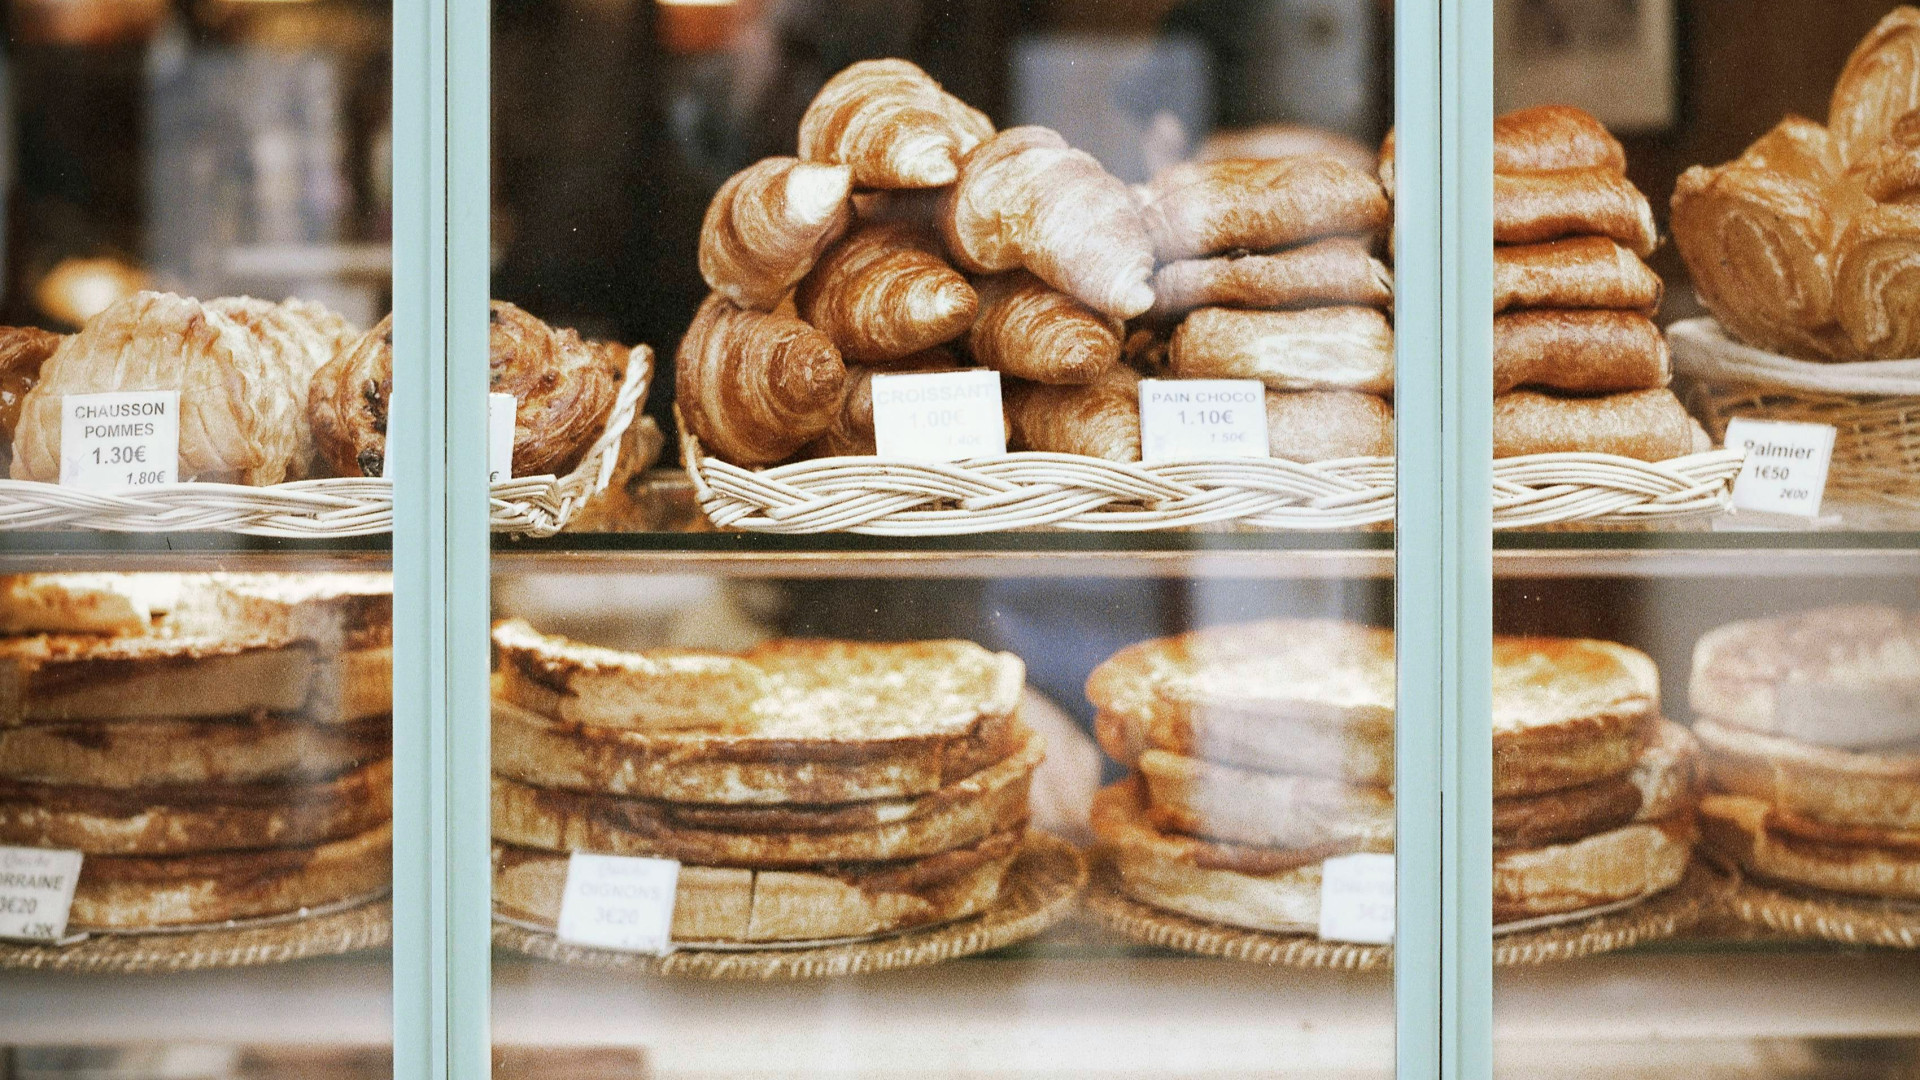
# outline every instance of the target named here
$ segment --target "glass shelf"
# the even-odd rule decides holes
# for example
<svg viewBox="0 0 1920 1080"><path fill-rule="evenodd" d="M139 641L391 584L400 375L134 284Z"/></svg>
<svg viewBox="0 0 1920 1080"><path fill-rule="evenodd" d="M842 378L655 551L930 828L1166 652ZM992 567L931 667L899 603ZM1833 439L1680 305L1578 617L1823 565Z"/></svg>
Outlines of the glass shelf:
<svg viewBox="0 0 1920 1080"><path fill-rule="evenodd" d="M247 571L388 570L391 554L391 536L381 535L335 539L290 539L223 533L183 533L149 534L74 531L0 534L0 572L103 570L124 571Z"/></svg>

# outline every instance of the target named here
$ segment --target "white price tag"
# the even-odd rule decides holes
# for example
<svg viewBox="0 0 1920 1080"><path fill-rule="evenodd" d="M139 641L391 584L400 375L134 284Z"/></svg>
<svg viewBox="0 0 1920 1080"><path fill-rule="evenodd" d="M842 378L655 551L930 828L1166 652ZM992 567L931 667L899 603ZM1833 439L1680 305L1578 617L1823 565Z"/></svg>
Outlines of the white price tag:
<svg viewBox="0 0 1920 1080"><path fill-rule="evenodd" d="M1167 380L1145 379L1139 383L1142 433L1142 461L1149 462L1269 456L1264 384L1257 380L1217 379Z"/></svg>
<svg viewBox="0 0 1920 1080"><path fill-rule="evenodd" d="M180 397L178 389L67 395L62 400L61 455L60 485L92 490L105 490L173 484L178 478Z"/></svg>
<svg viewBox="0 0 1920 1080"><path fill-rule="evenodd" d="M512 456L515 434L517 402L512 394L488 393L488 466L490 483L497 483L512 478Z"/></svg>
<svg viewBox="0 0 1920 1080"><path fill-rule="evenodd" d="M393 478L392 464L397 443L396 436L398 428L395 408L398 398L397 394L390 392L386 403L387 409L386 424L383 433L383 448L380 474L382 478Z"/></svg>
<svg viewBox="0 0 1920 1080"><path fill-rule="evenodd" d="M880 457L927 462L949 462L1006 453L999 372L986 370L878 375L872 379L873 411L877 453Z"/></svg>
<svg viewBox="0 0 1920 1080"><path fill-rule="evenodd" d="M1829 425L1734 418L1729 422L1724 443L1730 448L1744 447L1747 455L1732 492L1732 505L1738 509L1814 518L1819 515L1837 430Z"/></svg>
<svg viewBox="0 0 1920 1080"><path fill-rule="evenodd" d="M557 928L557 939L572 944L621 951L662 955L672 951L671 928L680 862L668 859L612 856L573 852L570 859Z"/></svg>
<svg viewBox="0 0 1920 1080"><path fill-rule="evenodd" d="M1319 937L1324 940L1369 944L1392 944L1395 927L1395 857L1389 853L1356 853L1332 858L1323 861L1319 919Z"/></svg>
<svg viewBox="0 0 1920 1080"><path fill-rule="evenodd" d="M0 939L36 941L59 941L65 936L68 917L83 859L79 851L10 847L0 847Z"/></svg>

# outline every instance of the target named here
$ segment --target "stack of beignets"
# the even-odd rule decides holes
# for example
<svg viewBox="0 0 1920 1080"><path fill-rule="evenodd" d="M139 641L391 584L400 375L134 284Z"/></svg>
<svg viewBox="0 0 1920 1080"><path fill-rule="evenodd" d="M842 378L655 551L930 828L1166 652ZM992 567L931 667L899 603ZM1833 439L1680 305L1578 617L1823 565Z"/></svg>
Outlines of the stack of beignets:
<svg viewBox="0 0 1920 1080"><path fill-rule="evenodd" d="M1140 902L1204 920L1275 932L1315 934L1319 921L1321 863L1332 855L1393 851L1394 648L1392 632L1335 620L1278 620L1199 631L1127 647L1096 669L1087 683L1104 749L1136 772L1096 797L1092 825L1127 894ZM1651 895L1678 882L1693 838L1693 750L1684 730L1658 717L1654 668L1644 655L1609 642L1498 638L1494 658L1494 918L1500 923L1579 913Z"/></svg>
<svg viewBox="0 0 1920 1080"><path fill-rule="evenodd" d="M386 575L25 575L0 583L0 844L78 850L84 857L68 925L75 929L133 931L281 915L376 895L390 882L391 585Z"/></svg>
<svg viewBox="0 0 1920 1080"><path fill-rule="evenodd" d="M730 945L866 937L963 918L990 908L1025 837L1030 779L1042 756L1042 742L1015 717L1025 672L1019 659L958 640L881 644L812 640L776 640L742 654L614 651L547 636L512 620L494 628L493 817L495 905L504 916L550 926L557 924L570 851L663 858L681 861L671 932L676 943Z"/></svg>
<svg viewBox="0 0 1920 1080"><path fill-rule="evenodd" d="M1709 632L1696 645L1690 695L1711 788L1701 807L1704 847L1762 881L1799 889L1920 903L1920 621L1910 612L1875 606L1825 608L1795 615L1734 623Z"/></svg>
<svg viewBox="0 0 1920 1080"><path fill-rule="evenodd" d="M1594 117L1569 106L1541 106L1508 114L1495 120L1494 235L1494 457L1582 450L1659 461L1706 449L1704 435L1668 388L1672 367L1665 339L1651 319L1663 293L1660 278L1642 261L1658 244L1649 201L1626 177L1624 150Z"/></svg>

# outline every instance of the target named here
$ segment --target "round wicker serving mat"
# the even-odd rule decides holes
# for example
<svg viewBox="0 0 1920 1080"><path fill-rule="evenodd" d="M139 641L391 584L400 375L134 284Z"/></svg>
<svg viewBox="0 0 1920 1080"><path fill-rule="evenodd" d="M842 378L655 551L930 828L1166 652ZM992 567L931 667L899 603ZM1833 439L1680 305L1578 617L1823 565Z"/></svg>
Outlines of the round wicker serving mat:
<svg viewBox="0 0 1920 1080"><path fill-rule="evenodd" d="M497 948L568 965L715 979L776 981L836 977L931 965L1030 939L1067 915L1087 881L1086 861L1075 846L1048 833L1032 830L1005 878L998 900L988 911L960 921L857 942L818 947L719 951L685 947L663 957L602 950L561 943L553 934L495 920L492 941Z"/></svg>
<svg viewBox="0 0 1920 1080"><path fill-rule="evenodd" d="M1558 926L1495 936L1493 961L1496 966L1525 966L1571 960L1670 938L1693 926L1721 904L1730 886L1728 880L1696 860L1678 884L1629 907Z"/></svg>
<svg viewBox="0 0 1920 1080"><path fill-rule="evenodd" d="M1845 943L1920 950L1920 905L1838 894L1788 891L1748 879L1731 884L1725 907L1737 920L1781 933Z"/></svg>
<svg viewBox="0 0 1920 1080"><path fill-rule="evenodd" d="M1133 899L1120 890L1115 872L1105 864L1096 867L1082 905L1098 924L1134 941L1196 954L1275 966L1360 971L1378 968L1391 963L1392 947L1323 941L1313 935L1280 933L1227 926L1160 909Z"/></svg>
<svg viewBox="0 0 1920 1080"><path fill-rule="evenodd" d="M391 901L380 899L341 911L262 926L143 934L97 933L69 946L0 943L0 970L20 969L82 973L155 973L263 966L303 959L349 953L389 945L392 932Z"/></svg>

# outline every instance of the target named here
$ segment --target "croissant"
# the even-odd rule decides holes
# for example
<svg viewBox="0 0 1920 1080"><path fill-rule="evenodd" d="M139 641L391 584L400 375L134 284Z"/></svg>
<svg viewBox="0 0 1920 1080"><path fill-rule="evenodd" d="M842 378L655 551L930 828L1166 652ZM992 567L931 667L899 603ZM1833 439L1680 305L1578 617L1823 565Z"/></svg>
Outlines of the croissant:
<svg viewBox="0 0 1920 1080"><path fill-rule="evenodd" d="M320 304L291 298L281 303L246 297L226 297L207 302L207 308L232 318L250 331L269 357L283 365L301 400L305 401L315 374L358 336L358 332L343 317ZM316 474L320 464L307 408L294 410L296 449L289 463L287 479L301 479Z"/></svg>
<svg viewBox="0 0 1920 1080"><path fill-rule="evenodd" d="M1670 390L1654 389L1594 398L1561 398L1525 390L1496 397L1492 424L1495 459L1542 453L1580 452L1618 455L1646 461L1664 461L1710 448L1710 441Z"/></svg>
<svg viewBox="0 0 1920 1080"><path fill-rule="evenodd" d="M0 327L0 465L9 459L24 397L37 382L42 366L66 338L62 335L29 327Z"/></svg>
<svg viewBox="0 0 1920 1080"><path fill-rule="evenodd" d="M1257 378L1275 390L1350 389L1385 395L1393 392L1394 340L1386 315L1376 309L1350 306L1318 308L1287 312L1247 311L1209 307L1196 310L1174 331L1169 348L1168 366L1176 378Z"/></svg>
<svg viewBox="0 0 1920 1080"><path fill-rule="evenodd" d="M1494 310L1498 312L1519 308L1582 308L1654 311L1662 295L1662 281L1642 260L1614 241L1600 236L1570 238L1541 244L1496 246L1494 253Z"/></svg>
<svg viewBox="0 0 1920 1080"><path fill-rule="evenodd" d="M686 426L715 455L739 465L771 464L785 459L831 426L843 400L847 372L839 353L825 336L797 318L742 309L719 294L710 294L681 342L676 359L676 402Z"/></svg>
<svg viewBox="0 0 1920 1080"><path fill-rule="evenodd" d="M710 287L741 307L770 311L809 270L819 256L846 231L851 221L850 172L843 166L814 164L777 156L760 161L726 180L709 205L702 226L698 257L701 274Z"/></svg>
<svg viewBox="0 0 1920 1080"><path fill-rule="evenodd" d="M178 479L261 485L277 484L285 477L296 448L304 386L296 386L286 364L270 354L243 325L191 299L165 293L139 292L108 307L67 340L42 365L37 382L23 399L10 470L14 479L53 481L59 480L63 396L125 390L179 390L180 396Z"/></svg>
<svg viewBox="0 0 1920 1080"><path fill-rule="evenodd" d="M940 224L950 254L969 272L988 275L1025 267L1048 284L1115 318L1127 319L1143 313L1154 301L1148 281L1153 268L1153 248L1132 193L1088 154L1069 148L1057 132L1029 125L1004 131L972 150L963 163L958 183L945 195Z"/></svg>
<svg viewBox="0 0 1920 1080"><path fill-rule="evenodd" d="M799 126L799 154L805 160L850 166L854 184L864 188L932 188L954 183L962 156L995 133L989 118L945 91L918 66L899 58L855 62L828 80L809 105Z"/></svg>
<svg viewBox="0 0 1920 1080"><path fill-rule="evenodd" d="M1122 349L1123 324L1050 287L1027 272L1018 271L977 280L982 307L969 335L969 348L978 363L1014 377L1048 384L1082 384L1091 382L1118 363Z"/></svg>
<svg viewBox="0 0 1920 1080"><path fill-rule="evenodd" d="M1650 205L1644 195L1625 177L1601 168L1532 174L1496 174L1494 178L1494 239L1496 243L1535 243L1576 235L1598 235L1612 238L1644 258L1657 246L1657 235Z"/></svg>
<svg viewBox="0 0 1920 1080"><path fill-rule="evenodd" d="M1836 321L1829 250L1836 230L1824 189L1786 173L1737 162L1712 169L1694 165L1678 179L1672 201L1671 229L1701 301L1737 338L1761 348L1810 360L1844 356L1850 347Z"/></svg>
<svg viewBox="0 0 1920 1080"><path fill-rule="evenodd" d="M1228 160L1187 164L1161 174L1149 185L1144 217L1159 260L1166 262L1239 249L1265 250L1332 235L1373 235L1385 228L1390 212L1382 186L1372 177L1331 156L1302 156L1285 158Z"/></svg>
<svg viewBox="0 0 1920 1080"><path fill-rule="evenodd" d="M829 338L847 361L883 365L958 337L972 324L979 302L971 286L944 260L937 238L908 223L863 226L827 252L800 285L795 297L798 314Z"/></svg>
<svg viewBox="0 0 1920 1080"><path fill-rule="evenodd" d="M1275 309L1329 305L1352 305L1391 308L1392 275L1385 265L1371 255L1367 242L1353 237L1334 237L1268 255L1247 254L1171 262L1156 271L1152 284L1155 301L1147 317L1168 323L1196 307L1213 306Z"/></svg>
<svg viewBox="0 0 1920 1080"><path fill-rule="evenodd" d="M1498 315L1494 321L1494 390L1496 395L1526 384L1577 393L1603 393L1665 387L1671 380L1671 357L1664 337L1650 319L1639 312L1596 310L1531 310Z"/></svg>
<svg viewBox="0 0 1920 1080"><path fill-rule="evenodd" d="M1920 106L1920 10L1902 5L1886 15L1852 51L1835 85L1829 107L1828 125L1840 146L1842 160L1850 165L1864 160L1879 146L1899 119Z"/></svg>
<svg viewBox="0 0 1920 1080"><path fill-rule="evenodd" d="M1834 290L1837 315L1857 355L1877 359L1901 359L1920 356L1920 204L1884 204L1854 217L1838 240Z"/></svg>
<svg viewBox="0 0 1920 1080"><path fill-rule="evenodd" d="M1496 118L1493 123L1493 160L1495 173L1522 173L1598 169L1624 176L1626 162L1624 149L1597 118L1575 106L1543 105L1514 111Z"/></svg>
<svg viewBox="0 0 1920 1080"><path fill-rule="evenodd" d="M1377 395L1338 390L1330 391L1266 392L1265 400L1270 456L1300 462L1315 462L1348 458L1392 456L1394 449L1394 415L1392 405Z"/></svg>
<svg viewBox="0 0 1920 1080"><path fill-rule="evenodd" d="M1141 457L1141 426L1139 406L1139 376L1128 368L1115 365L1090 384L1051 386L1010 379L1003 386L1003 401L1011 431L1010 448L1087 456L1122 462L1138 462Z"/></svg>
<svg viewBox="0 0 1920 1080"><path fill-rule="evenodd" d="M848 364L844 398L828 430L802 450L801 456L809 458L845 456L870 456L876 453L872 384L875 369ZM887 373L955 371L963 369L951 353L943 349L932 349L898 361Z"/></svg>

